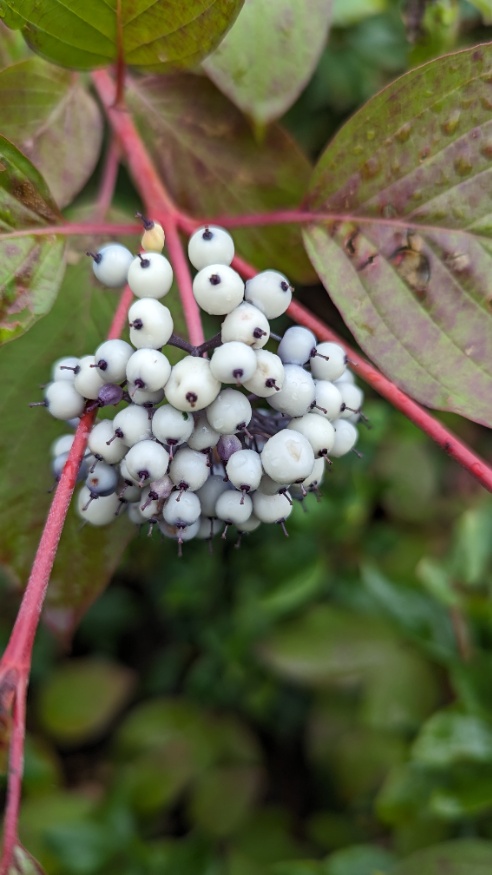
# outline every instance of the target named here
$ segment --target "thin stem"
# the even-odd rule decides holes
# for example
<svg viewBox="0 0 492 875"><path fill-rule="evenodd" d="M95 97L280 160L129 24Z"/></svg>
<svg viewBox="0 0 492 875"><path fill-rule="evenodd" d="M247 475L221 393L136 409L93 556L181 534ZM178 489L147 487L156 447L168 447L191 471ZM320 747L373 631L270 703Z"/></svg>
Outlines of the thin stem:
<svg viewBox="0 0 492 875"><path fill-rule="evenodd" d="M107 150L95 212L96 219L102 221L106 215L111 205L113 199L119 168L120 153L119 146L115 137L112 137Z"/></svg>
<svg viewBox="0 0 492 875"><path fill-rule="evenodd" d="M120 143L132 179L143 200L146 214L159 217L163 224L169 254L175 273L183 308L190 343L198 347L204 340L199 308L193 296L191 274L178 232L178 215L181 222L185 221L185 217L180 214L167 191L141 138L130 115L115 109L112 103L114 83L106 71L100 70L92 73L93 81L106 111L111 125Z"/></svg>
<svg viewBox="0 0 492 875"><path fill-rule="evenodd" d="M123 107L124 103L125 78L126 68L124 50L123 25L122 16L122 0L116 0L116 43L117 51L116 74L116 91L115 95L114 106L119 108Z"/></svg>
<svg viewBox="0 0 492 875"><path fill-rule="evenodd" d="M13 722L12 735L9 756L9 776L4 823L4 841L2 857L0 864L0 875L7 875L18 841L18 825L22 786L24 748L26 717L26 702L28 682L28 674L19 676L17 683L13 708Z"/></svg>
<svg viewBox="0 0 492 875"><path fill-rule="evenodd" d="M6 649L0 663L0 701L7 703L13 702L13 729L10 749L7 802L4 823L4 843L0 865L0 875L5 875L9 872L17 839L17 827L22 777L25 722L25 702L32 657L32 648L60 538L77 479L77 475L85 450L89 433L96 415L95 409L82 416L74 436L74 440L55 492L24 593L19 611ZM125 318L131 293L127 287L122 294L120 302L107 335L109 339L119 336L121 320Z"/></svg>
<svg viewBox="0 0 492 875"><path fill-rule="evenodd" d="M199 309L193 294L192 280L189 265L177 230L176 223L173 217L163 218L163 225L166 235L166 242L171 262L173 266L182 304L189 340L193 346L199 346L205 342L204 333Z"/></svg>
<svg viewBox="0 0 492 875"><path fill-rule="evenodd" d="M53 225L40 227L36 227L29 229L22 229L6 233L0 232L0 240L4 240L35 236L50 236L55 234L62 236L104 235L109 234L114 235L135 234L141 231L141 226L137 224L114 223L94 221L93 222Z"/></svg>
<svg viewBox="0 0 492 875"><path fill-rule="evenodd" d="M308 210L300 208L291 210L280 210L263 213L254 213L246 215L220 215L216 217L209 217L205 220L199 219L187 220L196 227L205 223L221 225L228 228L290 224L306 225L326 222L339 223L350 223L362 225L373 225L392 228L399 228L404 232L414 230L420 233L450 231L454 234L470 236L472 232L466 229L454 228L444 225L430 225L414 220L410 216L402 218L394 217L386 218L378 216L366 216L355 213ZM489 240L487 234L480 234L473 231L473 239Z"/></svg>

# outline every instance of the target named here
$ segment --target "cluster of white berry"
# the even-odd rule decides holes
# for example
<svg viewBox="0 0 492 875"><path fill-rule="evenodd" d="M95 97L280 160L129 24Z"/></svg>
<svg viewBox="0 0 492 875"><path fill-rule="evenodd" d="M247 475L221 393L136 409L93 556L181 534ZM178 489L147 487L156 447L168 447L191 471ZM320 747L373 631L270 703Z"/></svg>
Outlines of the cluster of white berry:
<svg viewBox="0 0 492 875"><path fill-rule="evenodd" d="M142 252L135 256L121 244L109 243L92 255L94 275L108 288L128 284L136 298L128 313L130 343L119 339L104 341L92 355L56 361L42 404L59 420L76 420L86 409L125 404L113 418L100 418L92 429L78 478L85 482L77 497L77 510L83 520L98 526L110 523L124 509L135 524L149 523L181 543L195 537L208 539L234 525L240 533L253 531L262 522L284 524L297 498L302 500L308 491L316 491L331 460L349 453L356 445L362 395L346 365L344 350L336 343L318 343L312 331L299 326L287 328L274 353L265 348L271 337L269 320L283 315L291 302L292 288L285 275L273 270L263 271L245 283L230 265L234 257L234 242L226 230L212 225L198 229L189 240L188 257L197 271L193 283L194 298L206 313L223 317L220 333L196 348L175 334L171 311L159 301L169 292L174 278L171 264L161 252L165 239L160 224L143 218ZM64 434L52 447L54 476L59 479L74 437ZM161 349L170 343L186 353L173 367Z"/></svg>

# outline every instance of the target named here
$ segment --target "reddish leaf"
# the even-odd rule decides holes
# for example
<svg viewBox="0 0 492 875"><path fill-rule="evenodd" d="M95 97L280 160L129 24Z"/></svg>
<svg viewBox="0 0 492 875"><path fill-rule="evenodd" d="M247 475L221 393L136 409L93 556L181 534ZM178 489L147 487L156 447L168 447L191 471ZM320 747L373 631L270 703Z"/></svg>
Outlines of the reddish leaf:
<svg viewBox="0 0 492 875"><path fill-rule="evenodd" d="M44 176L57 203L62 207L70 203L86 183L93 172L99 156L102 141L103 121L98 106L83 86L80 77L47 64L37 57L8 67L0 72L0 103L2 107L2 132L26 154Z"/></svg>
<svg viewBox="0 0 492 875"><path fill-rule="evenodd" d="M308 161L285 131L277 126L270 127L261 146L256 142L245 119L213 85L204 78L185 74L168 77L150 77L132 84L128 96L128 102L147 146L172 195L182 208L202 217L224 214L234 215L285 207L295 206L303 196L310 171ZM296 280L310 280L313 273L304 253L299 231L291 227L278 227L237 229L234 233L238 251L259 268L273 267L282 270Z"/></svg>
<svg viewBox="0 0 492 875"><path fill-rule="evenodd" d="M492 67L492 45L486 45L441 58L403 76L369 102L338 134L320 159L311 181L308 202L310 209L331 214L332 218L309 227L304 236L311 260L334 301L362 347L381 369L412 395L429 406L452 410L492 426L492 227L490 207L492 188L492 136L490 128Z"/></svg>
<svg viewBox="0 0 492 875"><path fill-rule="evenodd" d="M63 252L64 246L62 239L53 234L44 237L28 236L0 241L0 343L17 337L51 309L62 279L64 270ZM0 137L0 228L6 232L55 224L60 218L60 214L41 175L21 152L5 138Z"/></svg>

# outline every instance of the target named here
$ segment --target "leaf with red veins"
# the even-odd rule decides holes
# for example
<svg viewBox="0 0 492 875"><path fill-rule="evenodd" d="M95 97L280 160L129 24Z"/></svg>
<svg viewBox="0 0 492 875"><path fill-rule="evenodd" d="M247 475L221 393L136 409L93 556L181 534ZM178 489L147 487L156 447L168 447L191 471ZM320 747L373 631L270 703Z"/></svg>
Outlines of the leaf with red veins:
<svg viewBox="0 0 492 875"><path fill-rule="evenodd" d="M48 319L40 321L20 339L0 349L0 373L4 386L0 399L0 458L4 460L0 482L0 562L9 576L22 587L27 580L52 497L48 492L53 485L50 463L50 445L57 436L71 431L65 424L52 418L43 408L29 408L28 402L43 399L40 384L50 382L52 362L65 355L82 355L93 352L106 335L115 307L114 295L93 285L89 260L85 258L75 267L69 267L58 299ZM50 623L60 635L68 636L84 612L107 584L134 529L124 517L104 528L82 527L73 506L69 511L52 573L46 601Z"/></svg>
<svg viewBox="0 0 492 875"><path fill-rule="evenodd" d="M172 70L194 66L218 44L239 13L244 0L142 0L125 0L121 4L121 27L123 54L127 64L149 70ZM72 0L68 3L55 3L50 0L2 0L2 17L9 27L20 29L29 46L40 55L64 67L80 69L94 69L116 63L118 54L117 35L117 0Z"/></svg>
<svg viewBox="0 0 492 875"><path fill-rule="evenodd" d="M492 170L492 46L486 45L437 59L401 77L367 103L339 132L320 159L311 179L307 204L310 210L333 214L333 221L313 222L303 236L312 263L360 345L384 373L420 402L432 407L455 411L475 421L492 426Z"/></svg>
<svg viewBox="0 0 492 875"><path fill-rule="evenodd" d="M170 77L150 77L131 83L127 93L127 104L133 115L146 146L172 197L180 207L197 216L238 215L295 207L304 195L310 173L310 164L292 138L278 125L269 127L261 144L256 141L247 120L207 79L190 74L178 74ZM279 226L238 228L233 231L238 252L258 268L275 268L284 272L295 281L311 281L314 274L303 249L300 232L295 226Z"/></svg>
<svg viewBox="0 0 492 875"><path fill-rule="evenodd" d="M57 203L61 208L70 203L87 182L94 170L99 157L102 142L103 120L97 104L84 87L79 76L54 67L38 58L32 58L0 71L0 104L2 108L2 132L26 154L44 176Z"/></svg>
<svg viewBox="0 0 492 875"><path fill-rule="evenodd" d="M56 297L64 273L64 241L53 234L45 237L28 236L14 240L0 240L0 343L13 339L23 333L36 321L50 310ZM7 231L52 225L59 221L61 216L43 178L32 164L14 145L0 136L0 227Z"/></svg>

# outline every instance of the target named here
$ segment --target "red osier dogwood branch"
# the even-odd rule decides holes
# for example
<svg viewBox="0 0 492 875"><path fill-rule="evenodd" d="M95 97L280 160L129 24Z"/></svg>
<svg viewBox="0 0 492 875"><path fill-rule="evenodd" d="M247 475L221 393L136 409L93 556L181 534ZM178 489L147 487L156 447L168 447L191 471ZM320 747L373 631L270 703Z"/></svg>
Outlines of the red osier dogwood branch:
<svg viewBox="0 0 492 875"><path fill-rule="evenodd" d="M3 854L0 865L0 875L8 875L18 841L17 827L21 792L26 697L34 639L60 537L74 488L78 471L95 414L91 412L82 417L71 451L56 490L9 643L0 664L0 720L12 718L7 804L5 817ZM99 200L97 220L86 225L64 225L57 228L58 233L70 234L111 232L115 234L135 229L131 226L112 225L104 221L104 213L109 205L115 181L119 153L124 159L147 214L159 220L164 227L168 253L179 289L190 343L198 347L204 340L200 314L192 292L192 280L179 232L191 233L200 222L189 217L174 204L163 184L129 114L114 106L115 83L106 71L93 72L93 81L107 114L117 146L110 149ZM443 425L346 344L326 325L299 303L293 302L288 312L296 322L310 329L322 340L332 340L345 346L351 366L370 385L425 432L487 489L492 491L492 469ZM265 224L307 222L316 218L303 211L292 210L242 218L250 223ZM132 299L131 291L127 288L122 295L107 338L119 337L126 323L126 314ZM254 267L237 257L233 264L245 279L255 274ZM221 224L228 226L227 218L221 217ZM240 220L236 217L230 221L231 226Z"/></svg>

